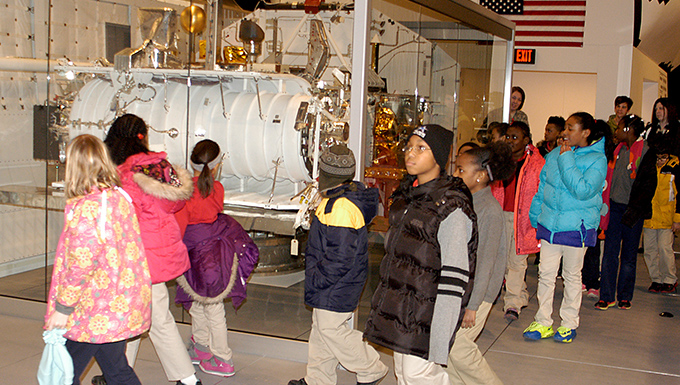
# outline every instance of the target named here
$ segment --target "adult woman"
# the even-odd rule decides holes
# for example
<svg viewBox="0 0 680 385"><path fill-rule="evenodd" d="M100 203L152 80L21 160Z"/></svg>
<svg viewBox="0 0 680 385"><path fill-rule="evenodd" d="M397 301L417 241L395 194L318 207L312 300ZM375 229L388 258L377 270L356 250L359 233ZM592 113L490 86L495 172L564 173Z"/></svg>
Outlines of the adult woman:
<svg viewBox="0 0 680 385"><path fill-rule="evenodd" d="M607 160L605 154L605 145L611 135L608 126L596 125L592 116L584 111L570 115L565 126L564 141L558 150L548 154L545 165L541 171L539 189L531 204L530 217L532 225L537 226L537 236L541 241L541 262L539 266L538 300L539 306L534 322L523 332L524 338L536 340L553 336L556 341L570 343L576 335L576 329L579 325L579 311L581 303L581 271L586 247L595 245L602 204L602 194L607 172ZM555 335L552 326L553 299L556 276L561 260L563 261L564 295L560 309L562 324Z"/></svg>
<svg viewBox="0 0 680 385"><path fill-rule="evenodd" d="M536 229L531 225L528 214L532 199L538 190L540 172L545 162L536 147L531 144L531 134L528 126L521 122L515 122L507 130L506 141L511 147L516 170L513 176L507 180L494 182L491 187L494 196L502 206L504 213L506 231L508 235L508 250L506 274L506 293L504 299L504 316L506 321L510 322L518 319L522 308L528 305L529 296L525 281L528 255L540 251L536 237Z"/></svg>
<svg viewBox="0 0 680 385"><path fill-rule="evenodd" d="M626 96L617 96L614 102L615 114L609 116L609 118L607 122L612 131L612 133L616 131L619 122L622 117L628 114L629 111L633 104L633 100Z"/></svg>
<svg viewBox="0 0 680 385"><path fill-rule="evenodd" d="M525 99L525 92L520 86L512 86L511 91L509 124L516 122L522 122L529 126L528 116L522 110ZM502 109L498 108L489 112L488 116L483 121L482 127L491 127L491 124L495 122L503 122L504 120L502 113Z"/></svg>
<svg viewBox="0 0 680 385"><path fill-rule="evenodd" d="M394 350L395 372L400 384L449 385L449 379L441 366L446 364L455 333L463 316L462 308L467 305L473 280L477 242L476 216L473 210L470 192L460 178L447 176L444 172L453 136L451 132L438 125L425 125L415 129L405 149L407 174L394 195L390 211L390 227L385 247L386 254L381 263L379 284L374 293L364 335L367 340Z"/></svg>
<svg viewBox="0 0 680 385"><path fill-rule="evenodd" d="M193 192L192 178L186 170L174 168L167 160L164 152L153 152L148 150L148 130L144 121L136 115L126 114L116 119L109 130L105 141L118 168L122 185L132 198L139 223L152 281L152 322L149 335L169 381L179 381L183 384L192 385L200 383L195 376L195 371L169 308L169 297L165 282L174 279L190 268L190 262L174 213L182 209ZM139 345L139 340L128 342L128 357L133 365Z"/></svg>
<svg viewBox="0 0 680 385"><path fill-rule="evenodd" d="M657 142L668 141L672 142L671 146L673 155L680 156L680 148L678 148L678 137L680 134L680 126L676 109L673 103L667 98L660 98L655 101L652 120L646 138L650 147L655 147Z"/></svg>

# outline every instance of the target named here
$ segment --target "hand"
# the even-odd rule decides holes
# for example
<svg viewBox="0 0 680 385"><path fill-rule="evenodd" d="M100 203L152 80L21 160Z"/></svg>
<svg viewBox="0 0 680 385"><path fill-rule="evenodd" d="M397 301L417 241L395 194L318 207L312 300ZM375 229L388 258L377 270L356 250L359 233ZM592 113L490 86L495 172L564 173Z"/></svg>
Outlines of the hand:
<svg viewBox="0 0 680 385"><path fill-rule="evenodd" d="M563 153L568 151L572 151L570 146L567 140L563 140L560 146L560 154L564 154Z"/></svg>
<svg viewBox="0 0 680 385"><path fill-rule="evenodd" d="M672 227L672 231L674 232L678 232L676 231L680 230L680 222L673 222Z"/></svg>
<svg viewBox="0 0 680 385"><path fill-rule="evenodd" d="M475 326L476 315L476 311L466 309L464 315L461 325L462 328L470 328L474 326Z"/></svg>
<svg viewBox="0 0 680 385"><path fill-rule="evenodd" d="M55 311L49 318L46 323L44 327L46 330L59 329L65 329L69 316L59 312Z"/></svg>

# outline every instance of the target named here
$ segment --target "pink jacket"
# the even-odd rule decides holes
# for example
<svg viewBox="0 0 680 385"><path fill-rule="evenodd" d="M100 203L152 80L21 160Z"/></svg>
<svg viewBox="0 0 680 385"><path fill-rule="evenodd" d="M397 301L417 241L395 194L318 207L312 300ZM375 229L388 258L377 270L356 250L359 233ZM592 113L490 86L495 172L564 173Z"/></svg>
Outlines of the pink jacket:
<svg viewBox="0 0 680 385"><path fill-rule="evenodd" d="M517 255L526 255L539 252L539 242L536 238L536 229L531 226L529 215L532 200L538 190L540 173L545 162L544 158L540 154L537 148L530 143L526 149L527 155L519 174L517 182L517 188L516 197L514 205L514 232L516 251ZM504 200L504 189L501 181L497 181L491 184L492 193L502 206Z"/></svg>
<svg viewBox="0 0 680 385"><path fill-rule="evenodd" d="M158 163L166 159L166 154L162 152L149 152L148 154L142 153L130 156L118 169L124 189L131 195L138 218L153 284L169 281L183 274L190 266L187 250L183 242L179 227L174 214L185 206L185 201L191 197L193 192L192 178L186 170L178 168L174 168L181 183L179 187L158 180L141 172L134 172L134 166L145 166Z"/></svg>
<svg viewBox="0 0 680 385"><path fill-rule="evenodd" d="M151 304L151 282L138 222L131 201L118 188L101 190L96 189L87 196L70 199L65 209L64 228L57 247L45 321L56 311L69 315L65 337L70 340L97 344L121 341L138 335L149 329Z"/></svg>

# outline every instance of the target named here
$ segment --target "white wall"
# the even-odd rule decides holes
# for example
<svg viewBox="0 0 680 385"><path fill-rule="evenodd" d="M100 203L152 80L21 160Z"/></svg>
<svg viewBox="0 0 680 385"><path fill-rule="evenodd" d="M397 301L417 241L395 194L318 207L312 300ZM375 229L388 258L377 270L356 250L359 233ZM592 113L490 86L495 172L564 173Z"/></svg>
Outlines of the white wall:
<svg viewBox="0 0 680 385"><path fill-rule="evenodd" d="M592 114L597 118L607 119L613 112L613 101L617 95L628 95L631 91L633 48L633 34L634 0L599 0L586 2L586 25L583 48L571 48L537 47L536 65L522 64L514 65L514 73L513 84L521 86L527 94L524 109L528 113L533 133L542 132L549 111L556 111L568 115L576 110L584 110ZM572 99L553 105L561 97ZM565 83L565 79L572 79L575 83Z"/></svg>

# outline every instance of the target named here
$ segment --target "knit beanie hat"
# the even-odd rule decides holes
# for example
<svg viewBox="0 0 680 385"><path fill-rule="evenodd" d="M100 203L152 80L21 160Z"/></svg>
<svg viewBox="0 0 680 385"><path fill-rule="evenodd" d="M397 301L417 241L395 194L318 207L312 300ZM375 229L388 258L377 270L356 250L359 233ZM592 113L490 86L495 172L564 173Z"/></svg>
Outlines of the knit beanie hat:
<svg viewBox="0 0 680 385"><path fill-rule="evenodd" d="M448 160L453 140L453 133L441 126L436 124L428 124L416 127L411 135L417 135L427 143L433 154L435 160L440 167L442 172L446 169L446 165Z"/></svg>
<svg viewBox="0 0 680 385"><path fill-rule="evenodd" d="M319 160L319 190L323 191L341 184L348 181L352 181L355 175L355 159L352 151L343 143L337 144L331 146L322 153Z"/></svg>

